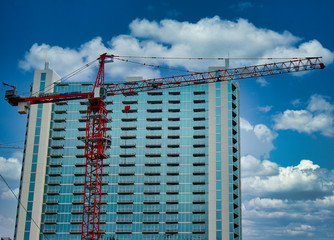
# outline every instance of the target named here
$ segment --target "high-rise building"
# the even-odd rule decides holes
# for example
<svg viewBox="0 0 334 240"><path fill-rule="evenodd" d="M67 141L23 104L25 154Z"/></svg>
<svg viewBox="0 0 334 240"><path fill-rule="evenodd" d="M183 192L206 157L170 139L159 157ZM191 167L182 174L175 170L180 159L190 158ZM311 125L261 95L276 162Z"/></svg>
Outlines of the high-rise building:
<svg viewBox="0 0 334 240"><path fill-rule="evenodd" d="M239 150L239 88L237 82L225 82L206 85L198 85L145 92L130 96L113 96L106 99L108 114L111 121L107 124L107 130L112 139L109 158L104 160L101 217L100 231L104 239L221 239L226 240L241 239L240 155ZM23 207L18 204L14 239L19 240L47 239L51 240L80 239L83 201L85 167L84 144L81 140L85 135L87 99L64 102L33 105L29 109L19 198ZM46 63L45 70L35 70L32 94L51 93L85 92L92 91L93 85L89 83L62 83L51 89L50 84L60 78ZM125 106L130 106L129 110L125 111ZM129 77L128 81L135 80Z"/></svg>

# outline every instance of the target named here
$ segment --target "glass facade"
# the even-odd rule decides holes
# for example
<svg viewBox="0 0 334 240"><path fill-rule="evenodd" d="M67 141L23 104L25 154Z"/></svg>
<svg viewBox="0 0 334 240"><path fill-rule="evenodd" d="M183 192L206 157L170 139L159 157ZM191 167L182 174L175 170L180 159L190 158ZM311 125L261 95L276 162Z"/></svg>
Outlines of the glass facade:
<svg viewBox="0 0 334 240"><path fill-rule="evenodd" d="M216 83L216 132L215 136L209 136L209 104L209 85L201 85L139 93L131 96L113 96L106 99L108 115L111 120L107 126L107 131L112 140L108 159L104 160L103 176L101 222L100 231L104 239L211 239L208 226L209 212L208 200L209 188L209 165L208 138L216 138L216 224L216 239L222 239L222 222L229 221L229 239L241 239L240 214L239 138L238 87L236 83L227 83L228 95L227 109L222 108L221 83ZM40 239L80 239L85 168L84 143L81 139L85 134L87 99L52 104L52 108L45 179L40 232ZM222 191L222 164L226 164L222 159L222 128L228 127L228 166L229 172L228 193ZM85 83L58 84L54 91L60 93L92 91L93 85ZM228 194L229 216L224 215L221 209L223 194ZM228 126L221 126L221 115L228 113ZM33 173L35 168L33 160L30 181L31 189L34 189ZM36 125L35 143L38 148L38 125ZM38 106L37 117L42 115L42 108ZM25 228L29 231L30 221L27 219ZM125 112L125 106L130 106L129 110ZM25 236L25 240L30 238Z"/></svg>

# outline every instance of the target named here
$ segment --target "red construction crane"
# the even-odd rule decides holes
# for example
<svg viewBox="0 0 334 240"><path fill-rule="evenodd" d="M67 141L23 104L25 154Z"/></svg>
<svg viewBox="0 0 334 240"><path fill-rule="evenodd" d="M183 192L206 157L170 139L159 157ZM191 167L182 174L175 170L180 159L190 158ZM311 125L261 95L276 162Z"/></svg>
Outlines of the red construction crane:
<svg viewBox="0 0 334 240"><path fill-rule="evenodd" d="M126 82L113 84L105 84L104 79L104 66L107 61L112 61L115 56L104 53L98 58L99 62L99 68L93 91L84 93L54 94L42 94L38 96L21 97L17 96L15 87L11 90L6 91L5 98L12 106L18 106L19 113L25 113L30 104L50 103L80 99L88 99L89 103L87 111L85 146L86 166L85 173L84 197L81 239L90 239L95 240L99 238L101 195L103 160L107 158L106 152L111 140L106 134L108 118L104 100L106 96L120 95L129 96L138 92L194 85L236 80L287 73L291 73L326 68L320 57L312 57L259 65L205 72L196 73L184 75L130 82Z"/></svg>

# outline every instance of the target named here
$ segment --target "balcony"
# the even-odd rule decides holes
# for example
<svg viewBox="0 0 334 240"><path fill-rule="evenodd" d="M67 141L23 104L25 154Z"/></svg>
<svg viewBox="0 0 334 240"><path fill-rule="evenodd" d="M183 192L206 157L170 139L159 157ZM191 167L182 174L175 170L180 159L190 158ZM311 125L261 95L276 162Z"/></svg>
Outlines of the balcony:
<svg viewBox="0 0 334 240"><path fill-rule="evenodd" d="M72 204L76 205L77 204L83 204L83 197L74 197L72 200Z"/></svg>
<svg viewBox="0 0 334 240"><path fill-rule="evenodd" d="M204 234L205 232L205 225L197 225L199 226L193 225L192 233L195 234Z"/></svg>
<svg viewBox="0 0 334 240"><path fill-rule="evenodd" d="M192 223L200 224L204 224L206 222L205 215L199 214L194 214L193 216Z"/></svg>
<svg viewBox="0 0 334 240"><path fill-rule="evenodd" d="M83 195L84 193L84 188L83 187L81 188L75 188L73 191L73 195Z"/></svg>
<svg viewBox="0 0 334 240"><path fill-rule="evenodd" d="M146 167L145 172L144 174L148 176L157 176L161 174L160 171L161 171L160 168L152 167L148 168L147 169Z"/></svg>
<svg viewBox="0 0 334 240"><path fill-rule="evenodd" d="M55 234L56 232L56 226L51 225L53 226L45 225L43 229L43 233L46 234Z"/></svg>
<svg viewBox="0 0 334 240"><path fill-rule="evenodd" d="M116 222L118 224L130 224L133 222L133 218L131 215L130 217L128 216L117 215Z"/></svg>
<svg viewBox="0 0 334 240"><path fill-rule="evenodd" d="M78 167L84 167L86 164L86 159L77 159L75 162L75 166Z"/></svg>
<svg viewBox="0 0 334 240"><path fill-rule="evenodd" d="M175 214L171 215L166 215L166 223L169 224L173 224L178 223L178 215L173 215Z"/></svg>
<svg viewBox="0 0 334 240"><path fill-rule="evenodd" d="M82 214L83 212L83 208L82 207L74 206L73 205L71 212L73 214Z"/></svg>
<svg viewBox="0 0 334 240"><path fill-rule="evenodd" d="M129 187L125 186L119 186L118 191L117 193L121 195L125 195L134 194L134 190L133 186Z"/></svg>
<svg viewBox="0 0 334 240"><path fill-rule="evenodd" d="M118 180L118 184L121 185L134 185L134 179L132 178L121 178L121 176Z"/></svg>
<svg viewBox="0 0 334 240"><path fill-rule="evenodd" d="M48 179L47 183L49 184L47 185L60 185L61 181L60 179Z"/></svg>
<svg viewBox="0 0 334 240"><path fill-rule="evenodd" d="M177 176L174 177L168 176L166 180L166 184L169 185L178 185L179 183L179 177ZM178 172L177 173L178 175Z"/></svg>
<svg viewBox="0 0 334 240"><path fill-rule="evenodd" d="M71 227L70 230L70 234L81 234L82 229L81 226L77 227L76 225L75 227Z"/></svg>
<svg viewBox="0 0 334 240"><path fill-rule="evenodd" d="M49 152L49 156L52 158L59 158L63 157L63 149L53 149L51 148Z"/></svg>
<svg viewBox="0 0 334 240"><path fill-rule="evenodd" d="M76 152L75 156L78 158L85 158L85 154L83 149L81 150L82 149L78 149Z"/></svg>
<svg viewBox="0 0 334 240"><path fill-rule="evenodd" d="M171 195L173 196L168 196L166 200L166 204L178 204L179 202L179 198L180 197L176 196Z"/></svg>
<svg viewBox="0 0 334 240"><path fill-rule="evenodd" d="M60 191L60 188L54 188L48 187L46 191L47 194L50 195L59 195Z"/></svg>
<svg viewBox="0 0 334 240"><path fill-rule="evenodd" d="M179 175L179 169L178 167L174 167L172 168L167 168L167 176L175 176ZM167 178L171 179L174 177L169 177ZM169 166L170 166L168 163L166 164Z"/></svg>
<svg viewBox="0 0 334 240"><path fill-rule="evenodd" d="M84 176L85 174L85 169L83 168L77 168L79 169L75 169L74 174L76 176Z"/></svg>
<svg viewBox="0 0 334 240"><path fill-rule="evenodd" d="M196 206L195 204L193 207L193 213L196 214L204 214L205 212L205 207L203 207L199 205Z"/></svg>
<svg viewBox="0 0 334 240"><path fill-rule="evenodd" d="M133 201L133 196L124 196L120 195L117 200L117 204L133 204L134 200Z"/></svg>
<svg viewBox="0 0 334 240"><path fill-rule="evenodd" d="M179 212L178 205L167 205L166 212L168 214L177 214Z"/></svg>
<svg viewBox="0 0 334 240"><path fill-rule="evenodd" d="M144 215L143 218L143 223L146 224L158 224L159 222L159 216L153 215Z"/></svg>
<svg viewBox="0 0 334 240"><path fill-rule="evenodd" d="M193 163L194 166L205 166L206 162L205 164L205 159L195 159Z"/></svg>
<svg viewBox="0 0 334 240"><path fill-rule="evenodd" d="M193 179L193 185L205 185L205 177L203 176L199 177L195 176Z"/></svg>
<svg viewBox="0 0 334 240"><path fill-rule="evenodd" d="M82 217L72 217L70 221L72 225L73 224L81 224L82 222Z"/></svg>
<svg viewBox="0 0 334 240"><path fill-rule="evenodd" d="M63 132L53 131L52 134L52 139L55 140L63 140L65 137L65 132Z"/></svg>
<svg viewBox="0 0 334 240"><path fill-rule="evenodd" d="M160 192L160 187L152 187L146 186L144 189L144 194L149 194L149 195L151 194L152 195L161 193Z"/></svg>
<svg viewBox="0 0 334 240"><path fill-rule="evenodd" d="M133 206L131 205L119 205L121 206L117 206L117 211L116 209L117 214L129 214L133 213Z"/></svg>
<svg viewBox="0 0 334 240"><path fill-rule="evenodd" d="M205 194L205 188L194 188L193 190L193 194Z"/></svg>
<svg viewBox="0 0 334 240"><path fill-rule="evenodd" d="M178 194L179 192L179 187L177 186L178 187L167 186L166 194Z"/></svg>
<svg viewBox="0 0 334 240"><path fill-rule="evenodd" d="M48 175L51 176L60 176L62 172L62 169L58 168L49 168Z"/></svg>
<svg viewBox="0 0 334 240"><path fill-rule="evenodd" d="M168 226L167 224L166 229L166 234L177 234L178 232L178 226Z"/></svg>
<svg viewBox="0 0 334 240"><path fill-rule="evenodd" d="M135 174L135 168L133 167L127 167L125 168L120 168L119 171L119 175L122 176L130 176Z"/></svg>
<svg viewBox="0 0 334 240"><path fill-rule="evenodd" d="M47 224L56 224L57 222L57 216L50 216L46 215L44 219L44 223Z"/></svg>
<svg viewBox="0 0 334 240"><path fill-rule="evenodd" d="M159 232L159 226L155 226L149 225L146 226L145 224L143 227L142 233L145 234L158 234Z"/></svg>
<svg viewBox="0 0 334 240"><path fill-rule="evenodd" d="M195 197L193 200L193 204L205 204L205 197Z"/></svg>
<svg viewBox="0 0 334 240"><path fill-rule="evenodd" d="M160 178L145 178L144 183L146 185L160 185Z"/></svg>
<svg viewBox="0 0 334 240"><path fill-rule="evenodd" d="M176 159L167 159L167 166L179 166L179 159L178 158Z"/></svg>
<svg viewBox="0 0 334 240"><path fill-rule="evenodd" d="M143 203L146 204L159 204L160 202L160 198L155 196L144 196L144 198Z"/></svg>
<svg viewBox="0 0 334 240"><path fill-rule="evenodd" d="M161 160L159 159L146 159L145 162L145 166L161 166Z"/></svg>
<svg viewBox="0 0 334 240"><path fill-rule="evenodd" d="M52 167L58 167L62 166L62 159L56 158L50 158L49 161L49 166Z"/></svg>
<svg viewBox="0 0 334 240"><path fill-rule="evenodd" d="M160 208L159 206L149 205L144 205L143 213L146 214L158 214L160 212Z"/></svg>
<svg viewBox="0 0 334 240"><path fill-rule="evenodd" d="M58 212L58 206L54 207L56 206L53 206L49 207L51 206L46 206L45 211L46 214L57 214Z"/></svg>
<svg viewBox="0 0 334 240"><path fill-rule="evenodd" d="M127 226L121 225L117 225L116 228L116 234L131 234L132 232L132 225Z"/></svg>
<svg viewBox="0 0 334 240"><path fill-rule="evenodd" d="M73 184L76 185L84 185L85 181L85 179L83 178L78 178L74 179L74 180Z"/></svg>
<svg viewBox="0 0 334 240"><path fill-rule="evenodd" d="M53 120L55 121L53 122L66 122L66 114L57 114L55 115Z"/></svg>
<svg viewBox="0 0 334 240"><path fill-rule="evenodd" d="M58 203L59 201L58 197L59 196L55 197L51 196L53 197L47 196L45 203L49 205L59 204Z"/></svg>
<svg viewBox="0 0 334 240"><path fill-rule="evenodd" d="M53 125L52 129L56 131L64 131L66 126L65 122L54 122Z"/></svg>
<svg viewBox="0 0 334 240"><path fill-rule="evenodd" d="M196 169L193 171L193 175L195 176L200 175L201 176L205 175L205 170L203 169Z"/></svg>

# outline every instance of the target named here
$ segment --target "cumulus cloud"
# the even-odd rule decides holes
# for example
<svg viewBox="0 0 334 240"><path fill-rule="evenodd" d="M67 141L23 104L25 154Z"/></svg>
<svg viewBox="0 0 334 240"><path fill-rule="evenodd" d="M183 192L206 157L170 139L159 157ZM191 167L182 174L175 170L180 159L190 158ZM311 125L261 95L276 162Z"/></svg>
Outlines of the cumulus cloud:
<svg viewBox="0 0 334 240"><path fill-rule="evenodd" d="M278 114L274 119L275 123L275 129L282 130L287 130L289 129L310 134L316 132L320 132L323 136L334 137L334 116L333 112L334 108L334 105L329 102L329 98L324 96L318 95L313 95L310 99L308 105L306 109L296 110L287 110L282 113Z"/></svg>
<svg viewBox="0 0 334 240"><path fill-rule="evenodd" d="M313 237L317 233L317 237L326 239L334 236L334 231L332 227L334 212L334 171L322 168L310 160L301 160L299 164L295 166L282 167L268 160L261 161L249 155L242 158L242 165L243 207L243 232L247 239L289 239L292 237L300 237L297 239L305 239Z"/></svg>
<svg viewBox="0 0 334 240"><path fill-rule="evenodd" d="M309 160L301 160L298 166L280 167L276 164L267 160L261 161L251 156L246 156L242 158L242 170L244 173L243 184L247 186L245 190L246 194L257 196L280 196L281 198L300 199L313 199L319 197L329 196L333 194L334 182L334 171L330 171L325 169L320 169L320 166Z"/></svg>
<svg viewBox="0 0 334 240"><path fill-rule="evenodd" d="M6 200L16 200L15 196L13 194L10 189L3 187L3 191L1 193L1 199ZM19 188L14 188L16 189L13 189L14 194L18 197L19 192Z"/></svg>
<svg viewBox="0 0 334 240"><path fill-rule="evenodd" d="M23 60L18 64L22 69L27 70L42 68L46 55L51 65L61 76L69 73L95 59L102 53L106 52L118 55L175 57L223 57L230 53L232 57L276 57L323 56L326 64L333 62L334 54L324 47L316 40L308 42L301 42L301 38L295 36L288 31L278 32L268 29L258 27L246 20L241 18L234 21L224 20L217 16L210 18L204 18L195 23L178 21L170 19L164 19L159 22L142 19L136 19L129 24L130 34L114 36L106 45L99 36L75 48L66 48L59 46L51 46L46 43L40 44L35 43L25 55ZM116 60L106 68L106 74L116 79L124 79L125 76L142 74L144 78L156 77L161 75L160 71L152 69L136 64L123 63ZM204 64L198 61L145 59L144 63L169 66L196 71L206 71L209 65L222 65L221 62L214 61ZM94 68L89 68L84 73L79 75L78 80L94 79ZM233 61L234 66L250 65L258 62ZM261 84L265 84L263 80L258 80ZM246 1L243 6L248 6ZM144 60L135 60L141 62Z"/></svg>
<svg viewBox="0 0 334 240"><path fill-rule="evenodd" d="M279 172L279 167L276 163L265 160L261 161L258 159L251 155L246 155L248 156L244 156L241 158L242 174L243 177L254 176L270 176L277 175Z"/></svg>
<svg viewBox="0 0 334 240"><path fill-rule="evenodd" d="M240 118L240 124L242 144L242 155L252 155L259 158L262 157L269 158L270 152L274 149L273 140L279 135L270 129L270 128L263 124L258 124L254 126L247 120L243 118Z"/></svg>
<svg viewBox="0 0 334 240"><path fill-rule="evenodd" d="M12 180L17 180L20 178L21 170L21 157L19 161L19 159L16 154L15 156L7 159L3 157L0 157L0 173L5 179Z"/></svg>

